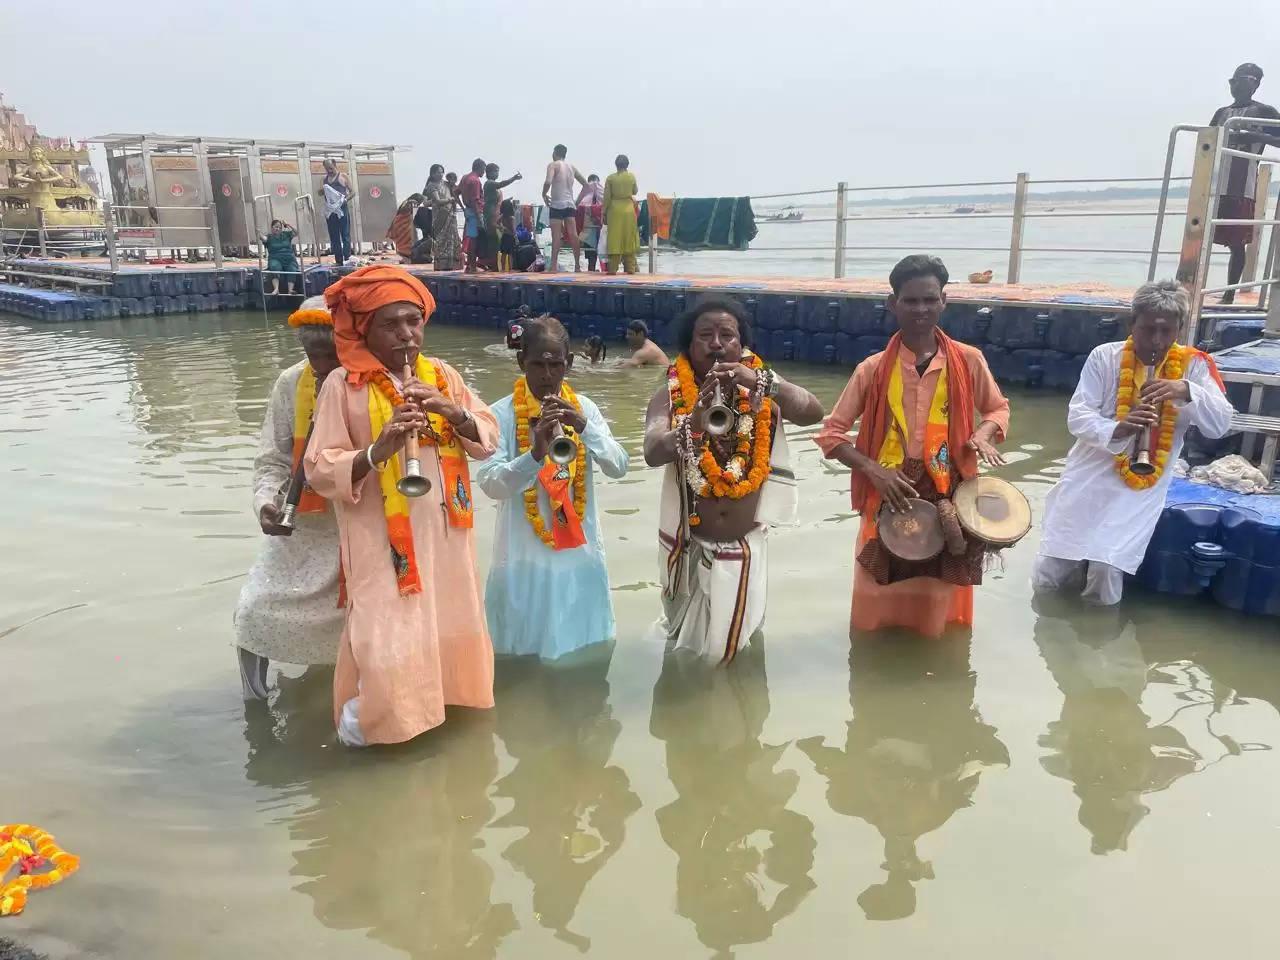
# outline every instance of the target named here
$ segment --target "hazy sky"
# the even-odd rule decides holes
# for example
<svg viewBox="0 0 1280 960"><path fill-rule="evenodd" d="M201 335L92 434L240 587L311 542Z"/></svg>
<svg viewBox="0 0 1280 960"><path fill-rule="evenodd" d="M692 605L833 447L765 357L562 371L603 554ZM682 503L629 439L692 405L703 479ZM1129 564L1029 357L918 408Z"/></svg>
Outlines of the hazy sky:
<svg viewBox="0 0 1280 960"><path fill-rule="evenodd" d="M414 148L397 162L400 195L418 188L433 160L463 173L477 155L534 180L516 191L527 200L537 193L552 145L563 140L580 168L606 174L616 153L628 153L642 189L692 196L828 188L841 178L859 184L1005 179L1024 169L1036 177L1158 175L1169 128L1177 122L1203 122L1229 98L1225 81L1238 61L1254 60L1269 72L1258 98L1280 104L1280 4L1258 0L969 0L949 3L649 0L628 3L400 2L177 2L84 3L72 0L47 8L9 2L0 13L0 90L51 136L138 132L400 143ZM52 19L31 23L37 8Z"/></svg>

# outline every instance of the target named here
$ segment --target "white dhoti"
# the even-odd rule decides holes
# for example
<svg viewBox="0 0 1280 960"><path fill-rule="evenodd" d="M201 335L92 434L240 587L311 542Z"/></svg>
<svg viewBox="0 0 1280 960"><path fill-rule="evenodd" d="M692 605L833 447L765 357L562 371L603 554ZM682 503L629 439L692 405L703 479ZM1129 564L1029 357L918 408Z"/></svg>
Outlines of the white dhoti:
<svg viewBox="0 0 1280 960"><path fill-rule="evenodd" d="M686 544L679 562L664 565L663 598L670 648L689 651L708 661L729 663L761 628L765 620L767 593L767 528L757 527L740 540L723 543L710 542L693 537ZM664 540L670 558L672 544Z"/></svg>
<svg viewBox="0 0 1280 960"><path fill-rule="evenodd" d="M660 576L669 648L691 651L709 662L729 663L764 625L767 595L767 539L773 527L794 524L798 503L796 483L791 467L786 437L780 426L775 430L768 477L762 486L756 512L756 525L739 540L714 543L692 535L688 520L688 490L676 464L667 465L664 475L659 524Z"/></svg>

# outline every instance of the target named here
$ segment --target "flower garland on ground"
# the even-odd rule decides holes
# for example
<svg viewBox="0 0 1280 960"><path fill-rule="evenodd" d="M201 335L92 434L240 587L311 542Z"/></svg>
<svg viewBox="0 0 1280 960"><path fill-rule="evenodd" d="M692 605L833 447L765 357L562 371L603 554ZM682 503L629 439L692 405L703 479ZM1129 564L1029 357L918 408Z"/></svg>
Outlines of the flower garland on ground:
<svg viewBox="0 0 1280 960"><path fill-rule="evenodd" d="M28 824L0 825L0 917L21 913L26 903L28 891L46 888L58 883L77 870L80 864L79 858L62 850L47 832ZM19 872L13 879L5 881L6 874L16 866ZM52 868L39 873L33 872L47 866Z"/></svg>
<svg viewBox="0 0 1280 960"><path fill-rule="evenodd" d="M438 432L433 426L429 417L426 426L420 434L420 442L437 445L442 447L449 446L455 437L452 425L444 418L440 416L441 428ZM374 384L394 408L404 403L404 399L388 376L384 371L378 371L369 375L369 381ZM438 364L433 364L436 387L445 398L449 399L448 385L443 371Z"/></svg>
<svg viewBox="0 0 1280 960"><path fill-rule="evenodd" d="M525 377L521 377L515 383L513 393L513 404L516 417L516 428L518 452L522 454L529 451L531 446L529 396ZM577 449L573 483L573 507L578 519L585 519L586 495L586 475L585 446L579 437L572 436ZM541 515L537 497L537 483L524 490L525 513L530 525L537 536L549 547L554 547L554 540ZM582 413L580 402L567 382L562 382L559 396L578 412Z"/></svg>
<svg viewBox="0 0 1280 960"><path fill-rule="evenodd" d="M1152 461L1155 467L1154 473L1144 476L1132 472L1129 452L1114 456L1115 467L1122 479L1133 490L1149 489L1158 483L1167 465L1172 448L1178 409L1168 402L1161 407L1156 447L1152 452ZM1123 347L1118 386L1116 421L1123 421L1133 407L1137 392L1135 385L1136 359L1133 340L1129 338ZM1184 372L1184 350L1175 342L1170 348L1159 370L1160 379L1181 380Z"/></svg>
<svg viewBox="0 0 1280 960"><path fill-rule="evenodd" d="M771 446L772 400L761 396L753 414L751 395L737 387L734 451L723 466L717 461L710 439L703 440L700 447L690 444L683 465L685 481L696 496L738 499L754 494L768 477ZM698 400L699 388L687 357L682 353L667 371L673 426L678 429L687 423ZM745 354L742 363L762 375L764 363L754 354ZM699 518L691 508L689 520L691 525L698 525Z"/></svg>

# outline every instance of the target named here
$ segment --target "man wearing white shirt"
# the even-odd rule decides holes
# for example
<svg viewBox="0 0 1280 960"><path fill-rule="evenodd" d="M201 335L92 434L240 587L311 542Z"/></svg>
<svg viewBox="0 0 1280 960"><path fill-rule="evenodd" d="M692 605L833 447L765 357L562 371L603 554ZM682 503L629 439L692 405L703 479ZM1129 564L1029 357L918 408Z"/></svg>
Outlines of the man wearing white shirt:
<svg viewBox="0 0 1280 960"><path fill-rule="evenodd" d="M1090 353L1069 406L1067 426L1076 439L1060 479L1047 497L1041 544L1032 577L1036 592L1065 588L1081 589L1084 600L1108 606L1121 600L1124 574L1133 574L1140 564L1160 516L1187 430L1193 424L1208 438L1220 438L1228 432L1233 411L1213 361L1206 353L1174 342L1191 309L1187 292L1176 281L1161 281L1141 286L1132 302L1132 331L1128 341L1103 344ZM1131 470L1137 438L1147 436L1154 473L1146 475Z"/></svg>
<svg viewBox="0 0 1280 960"><path fill-rule="evenodd" d="M581 245L576 224L576 205L574 201L574 187L575 181L585 187L587 182L583 175L566 160L567 148L562 144L557 144L553 149L553 158L547 169L542 192L543 199L548 208L552 239L552 246L549 271L556 273L559 269L559 255L564 237L568 238L574 254L575 273L581 270Z"/></svg>

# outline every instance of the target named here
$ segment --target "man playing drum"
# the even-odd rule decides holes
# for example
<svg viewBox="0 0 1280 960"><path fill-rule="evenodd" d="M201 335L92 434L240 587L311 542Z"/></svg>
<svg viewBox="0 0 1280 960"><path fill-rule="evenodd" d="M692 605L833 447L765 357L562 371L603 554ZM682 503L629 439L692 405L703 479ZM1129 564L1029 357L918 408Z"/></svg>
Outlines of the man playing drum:
<svg viewBox="0 0 1280 960"><path fill-rule="evenodd" d="M772 526L794 523L798 497L782 422L817 424L824 411L814 395L778 376L748 349L752 332L743 306L729 298L706 298L675 321L674 335L681 352L668 370L668 383L656 392L647 408L644 453L649 466L665 466L659 522L662 585L668 635L673 648L690 650L707 661L728 664L763 624L767 584L766 539Z"/></svg>
<svg viewBox="0 0 1280 960"><path fill-rule="evenodd" d="M1047 499L1040 548L1033 574L1033 589L1040 592L1071 586L1090 602L1109 606L1121 600L1124 574L1136 572L1159 519L1186 432L1194 424L1210 439L1227 434L1233 412L1213 360L1206 353L1174 342L1190 311L1189 294L1174 280L1142 285L1132 303L1132 326L1129 340L1100 345L1090 353L1069 406L1067 424L1076 439L1060 478Z"/></svg>
<svg viewBox="0 0 1280 960"><path fill-rule="evenodd" d="M980 583L986 544L955 530L951 547L930 560L910 563L890 554L878 536L877 515L883 503L891 516L912 508L912 500L945 501L959 483L977 475L978 461L1004 463L995 445L1005 438L1010 411L979 349L952 340L937 327L946 303L947 269L937 257L914 255L901 260L891 271L888 307L900 326L885 350L860 363L816 440L826 456L852 468L851 501L862 517L857 541L851 620L852 632L899 625L929 636L939 635L948 623L972 624L972 584ZM856 441L848 433L857 419L863 419Z"/></svg>

